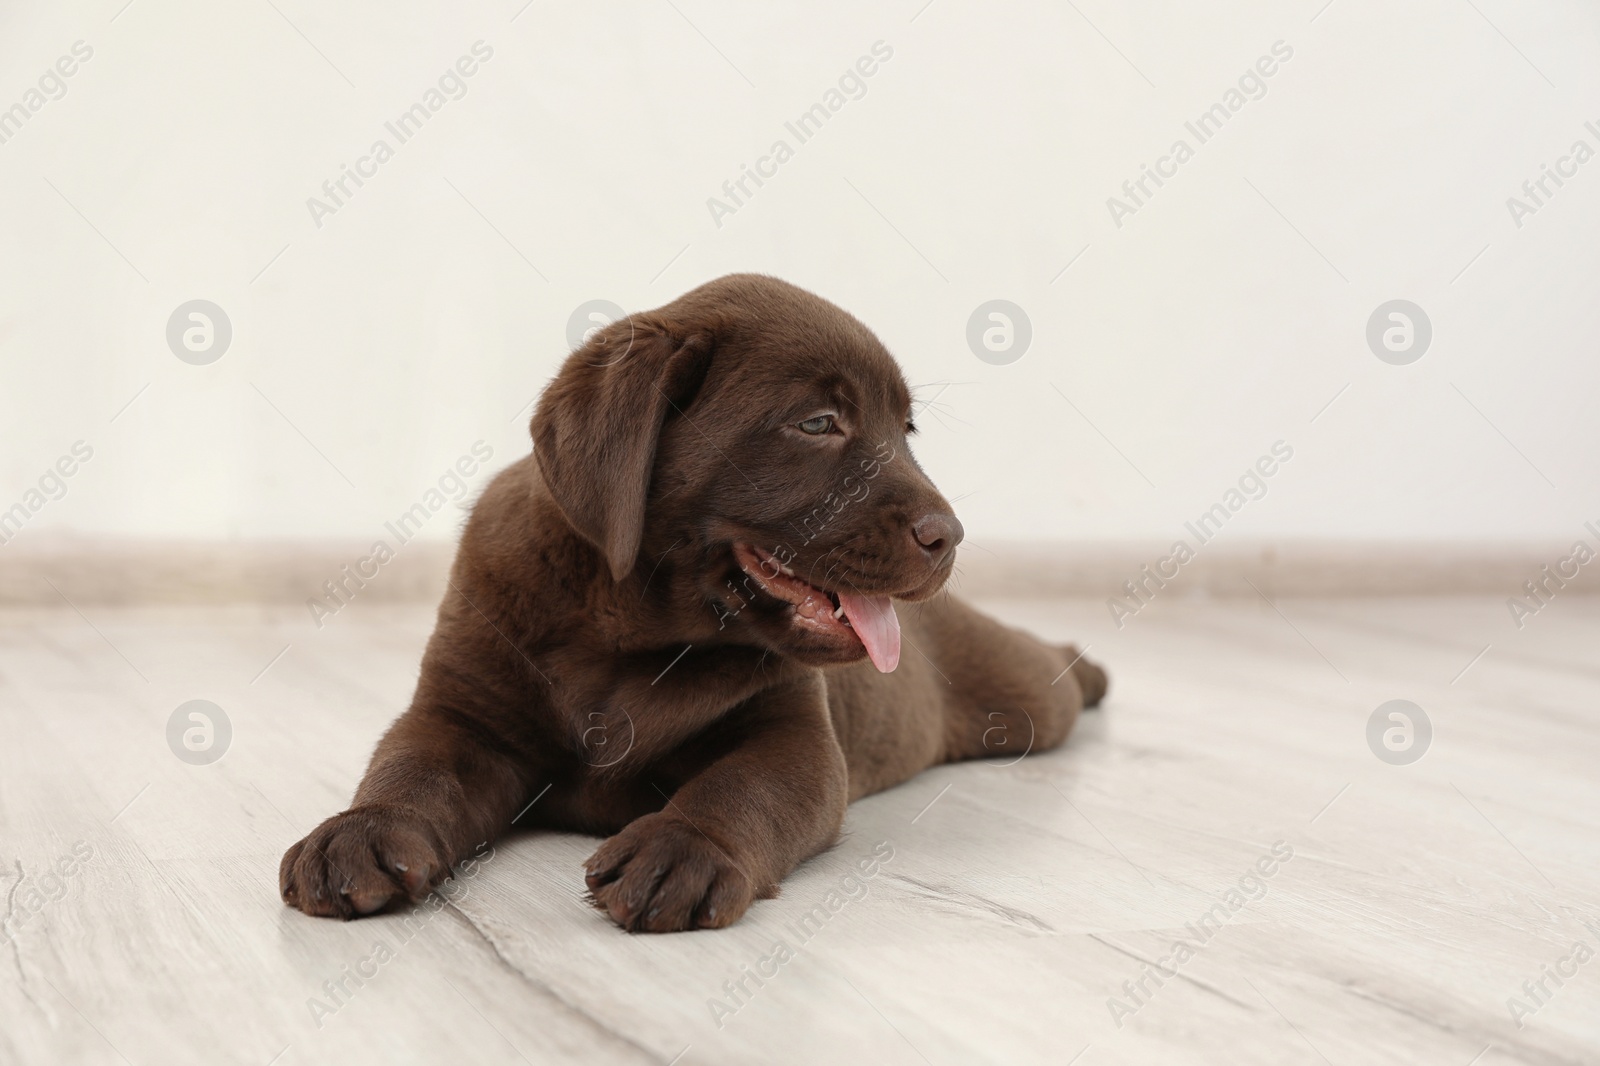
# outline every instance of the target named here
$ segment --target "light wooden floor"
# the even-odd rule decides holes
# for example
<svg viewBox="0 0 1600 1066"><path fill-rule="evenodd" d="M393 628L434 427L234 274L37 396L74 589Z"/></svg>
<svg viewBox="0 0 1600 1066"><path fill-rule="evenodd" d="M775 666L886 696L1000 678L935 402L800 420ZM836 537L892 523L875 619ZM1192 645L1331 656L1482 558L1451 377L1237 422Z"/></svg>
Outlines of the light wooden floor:
<svg viewBox="0 0 1600 1066"><path fill-rule="evenodd" d="M441 909L343 924L286 911L275 892L282 849L347 800L376 736L408 696L432 611L359 603L316 632L298 609L97 609L0 613L0 878L11 941L0 945L0 1063L556 1062L615 1063L967 1063L1572 1064L1600 1062L1600 958L1557 983L1544 975L1582 942L1600 949L1600 600L1566 599L1514 630L1499 599L1158 602L1117 632L1097 602L997 603L992 610L1053 637L1089 642L1113 676L1112 696L1059 753L946 767L851 808L845 838L727 932L627 937L582 903L580 867L594 840L544 834L507 839ZM1294 851L1251 900L1162 985L1138 979L1280 840ZM1421 704L1435 728L1431 750L1409 767L1380 762L1365 741L1368 715L1394 697ZM195 697L220 704L234 728L228 753L210 766L180 762L165 739L172 709ZM842 878L881 841L894 855L803 944L795 921L847 884ZM708 1002L766 959L780 939L793 953L719 1028ZM91 856L58 882L49 870L76 846ZM1538 1008L1519 1031L1506 1005L1513 995ZM351 993L333 1000L323 982L342 979ZM1545 978L1542 1007L1522 986ZM1113 1020L1113 995L1132 1016Z"/></svg>

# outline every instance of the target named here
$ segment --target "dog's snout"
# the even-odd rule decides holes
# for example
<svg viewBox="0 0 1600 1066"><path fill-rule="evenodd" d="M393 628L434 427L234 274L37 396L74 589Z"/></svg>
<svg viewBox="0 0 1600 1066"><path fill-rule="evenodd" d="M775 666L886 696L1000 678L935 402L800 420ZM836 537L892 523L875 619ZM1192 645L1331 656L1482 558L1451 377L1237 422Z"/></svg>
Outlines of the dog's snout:
<svg viewBox="0 0 1600 1066"><path fill-rule="evenodd" d="M963 525L953 514L934 512L925 515L913 524L912 533L917 543L929 557L931 563L936 566L942 564L964 537Z"/></svg>

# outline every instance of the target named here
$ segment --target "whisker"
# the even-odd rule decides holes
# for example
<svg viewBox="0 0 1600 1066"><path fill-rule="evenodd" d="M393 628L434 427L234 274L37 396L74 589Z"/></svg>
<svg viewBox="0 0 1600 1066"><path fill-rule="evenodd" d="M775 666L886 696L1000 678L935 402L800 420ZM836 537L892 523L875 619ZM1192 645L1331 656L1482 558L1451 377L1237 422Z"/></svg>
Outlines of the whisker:
<svg viewBox="0 0 1600 1066"><path fill-rule="evenodd" d="M816 584L811 580L815 575L815 569L836 552L842 549L844 545L836 545L826 553L814 560L807 572L807 579L809 583ZM827 573L831 576L832 568ZM824 580L828 579L825 575Z"/></svg>

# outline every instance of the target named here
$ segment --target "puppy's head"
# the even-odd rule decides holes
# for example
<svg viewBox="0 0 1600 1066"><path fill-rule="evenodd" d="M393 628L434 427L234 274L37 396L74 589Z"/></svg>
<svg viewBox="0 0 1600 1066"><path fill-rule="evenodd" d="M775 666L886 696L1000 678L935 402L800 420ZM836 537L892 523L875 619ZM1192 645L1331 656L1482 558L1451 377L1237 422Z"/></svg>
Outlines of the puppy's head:
<svg viewBox="0 0 1600 1066"><path fill-rule="evenodd" d="M674 590L662 609L712 619L728 640L762 646L812 665L845 663L869 656L880 670L893 670L899 655L899 630L891 599L920 600L938 591L950 573L962 526L908 451L912 398L901 371L876 337L856 319L827 301L773 278L737 274L711 283L660 309L611 324L571 355L541 400L532 423L537 461L545 484L570 525L598 548L616 582L637 573L657 590Z"/></svg>

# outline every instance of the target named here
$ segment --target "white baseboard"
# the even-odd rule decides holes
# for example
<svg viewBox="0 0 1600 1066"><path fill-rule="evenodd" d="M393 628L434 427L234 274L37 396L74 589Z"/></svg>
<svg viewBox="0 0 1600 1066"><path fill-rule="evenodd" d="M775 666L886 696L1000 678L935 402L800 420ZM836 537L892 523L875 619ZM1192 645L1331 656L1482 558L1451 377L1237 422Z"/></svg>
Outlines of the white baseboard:
<svg viewBox="0 0 1600 1066"><path fill-rule="evenodd" d="M1122 595L1124 582L1167 581L1163 595L1231 596L1283 596L1522 595L1523 585L1570 554L1570 544L1452 544L1317 542L1206 546L1187 564L1159 566L1167 548L1152 544L970 542L960 549L956 589L969 597L1110 597ZM363 600L401 602L438 601L455 550L452 542L412 541L357 586L349 575L370 546L357 542L168 542L59 538L0 546L0 605L61 606L65 597L75 604L300 603L325 594L325 582L339 583ZM1600 592L1600 574L1583 569L1563 593Z"/></svg>
<svg viewBox="0 0 1600 1066"><path fill-rule="evenodd" d="M1413 542L1287 541L1270 543L1204 545L1186 564L1176 562L1168 545L1128 543L1025 543L964 545L958 564L962 587L974 596L1019 597L1048 596L1121 597L1128 582L1154 592L1162 581L1161 594L1221 597L1292 596L1314 597L1454 595L1520 596L1525 582L1541 578L1541 567L1551 567L1571 554L1571 544L1489 543L1430 544ZM1586 568L1567 584L1571 592L1600 592L1600 568L1590 579Z"/></svg>

